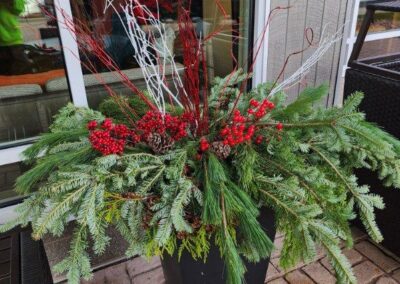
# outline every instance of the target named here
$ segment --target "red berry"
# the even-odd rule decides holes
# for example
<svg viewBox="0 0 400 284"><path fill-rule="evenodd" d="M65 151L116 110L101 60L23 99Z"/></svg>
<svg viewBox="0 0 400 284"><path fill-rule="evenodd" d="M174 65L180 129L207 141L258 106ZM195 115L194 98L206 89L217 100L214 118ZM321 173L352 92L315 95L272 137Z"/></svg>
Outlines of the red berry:
<svg viewBox="0 0 400 284"><path fill-rule="evenodd" d="M207 151L209 149L210 145L208 141L207 142L206 138L201 138L200 143L200 150L203 152Z"/></svg>
<svg viewBox="0 0 400 284"><path fill-rule="evenodd" d="M102 128L106 130L110 130L112 127L112 120L110 118L106 118L103 122L101 126Z"/></svg>
<svg viewBox="0 0 400 284"><path fill-rule="evenodd" d="M250 105L253 107L258 107L259 106L259 102L254 99L251 99L250 101Z"/></svg>
<svg viewBox="0 0 400 284"><path fill-rule="evenodd" d="M282 123L280 121L276 126L276 127L278 131L282 131L284 127Z"/></svg>
<svg viewBox="0 0 400 284"><path fill-rule="evenodd" d="M256 145L257 144L261 144L263 142L264 138L262 135L260 135L258 136L257 137L255 140Z"/></svg>
<svg viewBox="0 0 400 284"><path fill-rule="evenodd" d="M97 121L90 121L89 123L88 121L87 127L89 130L93 130L97 128L98 124Z"/></svg>

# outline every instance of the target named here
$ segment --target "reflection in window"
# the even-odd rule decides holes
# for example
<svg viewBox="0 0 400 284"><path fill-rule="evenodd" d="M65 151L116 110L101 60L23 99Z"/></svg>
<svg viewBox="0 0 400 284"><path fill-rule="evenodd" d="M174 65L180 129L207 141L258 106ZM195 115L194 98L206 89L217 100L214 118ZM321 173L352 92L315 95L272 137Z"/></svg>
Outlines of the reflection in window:
<svg viewBox="0 0 400 284"><path fill-rule="evenodd" d="M21 163L15 163L7 165L3 166L0 166L0 207L7 202L11 202L18 198L16 192L13 190L16 179L24 172L27 170L27 167Z"/></svg>
<svg viewBox="0 0 400 284"><path fill-rule="evenodd" d="M53 116L59 108L65 105L69 100L69 93L67 84L62 85L57 84L56 80L65 77L63 58L56 20L49 13L54 10L51 0L1 0L0 5L0 148L12 146L19 142L28 140L47 130Z"/></svg>
<svg viewBox="0 0 400 284"><path fill-rule="evenodd" d="M400 13L396 13L385 11L376 11L375 18L374 16L374 21L370 28L369 33L374 33L388 31L396 29L400 29ZM366 8L369 3L378 2L374 0L360 0L360 6L357 24L357 33L359 30L367 10Z"/></svg>
<svg viewBox="0 0 400 284"><path fill-rule="evenodd" d="M238 0L220 1L223 9L218 8L214 0L192 0L190 9L192 20L198 37L205 36L218 30L218 34L207 42L205 47L207 72L211 82L214 76L224 76L230 73L236 65L243 66L248 57L250 0ZM120 5L127 2L123 0L114 0L113 3L116 9L108 9L104 12L105 0L83 0L71 2L75 22L86 27L102 46L117 65L138 88L145 88L145 83L143 79L141 70L134 58L134 51L125 33L124 24L126 20ZM96 73L101 73L102 80L110 86L116 94L127 95L132 92L122 84L117 76L88 52L81 51L80 57L85 74L84 79L90 107L95 108L108 96L103 86L95 79L99 77L93 74L93 66ZM160 10L156 10L156 0L141 0L140 2L156 13L165 25L169 40L168 45L173 52L176 64L183 67L182 48L179 38L179 29L177 21L177 1L158 0ZM141 23L141 28L146 32L153 28L145 23ZM237 60L232 57L233 53Z"/></svg>
<svg viewBox="0 0 400 284"><path fill-rule="evenodd" d="M385 39L379 40L377 40L365 42L362 48L360 55L360 59L370 58L373 57L384 56L399 53L400 49L400 37L396 37L392 38Z"/></svg>

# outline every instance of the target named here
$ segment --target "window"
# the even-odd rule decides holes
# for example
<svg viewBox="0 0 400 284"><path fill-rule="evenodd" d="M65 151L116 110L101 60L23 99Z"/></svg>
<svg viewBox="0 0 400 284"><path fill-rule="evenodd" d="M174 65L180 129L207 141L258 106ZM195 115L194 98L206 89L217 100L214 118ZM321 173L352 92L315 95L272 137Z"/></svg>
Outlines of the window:
<svg viewBox="0 0 400 284"><path fill-rule="evenodd" d="M41 132L45 132L51 123L53 115L70 100L69 88L65 81L66 75L57 25L57 21L49 13L54 10L52 1L48 0L31 1L19 0L2 0L0 4L0 148L6 148L30 141Z"/></svg>
<svg viewBox="0 0 400 284"><path fill-rule="evenodd" d="M391 38L387 38L369 41L365 42L365 43L362 48L361 51L359 58L362 59L373 57L392 54L399 53L400 49L400 37L395 37Z"/></svg>
<svg viewBox="0 0 400 284"><path fill-rule="evenodd" d="M224 76L230 73L237 64L244 66L248 58L248 46L250 38L249 34L251 6L252 1L238 0L220 1L222 8L217 7L214 0L191 1L191 16L195 26L197 37L206 36L218 30L218 34L206 43L205 49L206 55L207 72L209 77ZM84 27L94 35L116 64L138 88L145 88L145 82L142 76L142 72L134 58L134 51L124 29L126 19L120 5L126 2L114 0L115 9L109 8L104 12L105 0L71 1L72 10L76 23ZM127 95L132 92L121 83L119 77L90 54L81 50L80 55L89 106L95 109L108 96L108 92L96 78L98 77L93 71L100 73L102 78L112 89L116 94ZM160 8L159 16L166 28L166 32L170 33L168 47L173 52L177 66L182 66L182 50L177 19L177 1L159 1ZM142 28L145 32L153 28L143 22ZM153 1L146 0L150 8ZM232 58L233 53L237 59Z"/></svg>
<svg viewBox="0 0 400 284"><path fill-rule="evenodd" d="M376 33L380 32L391 31L395 29L400 29L400 14L391 12L383 11L377 11L374 19L374 23L372 24L369 33ZM356 30L358 34L359 30L363 20L366 13L366 6L373 1L369 0L361 0L359 9Z"/></svg>
<svg viewBox="0 0 400 284"><path fill-rule="evenodd" d="M27 170L27 167L22 163L7 164L9 165L0 166L0 208L6 204L14 201L19 198L14 190L14 185L16 180L23 172Z"/></svg>
<svg viewBox="0 0 400 284"><path fill-rule="evenodd" d="M385 55L396 53L400 50L400 13L397 13L385 11L376 11L373 22L368 32L368 35L361 51L360 55L360 59ZM369 3L377 1L365 0L360 0L356 28L356 33L358 33L366 13L366 8Z"/></svg>

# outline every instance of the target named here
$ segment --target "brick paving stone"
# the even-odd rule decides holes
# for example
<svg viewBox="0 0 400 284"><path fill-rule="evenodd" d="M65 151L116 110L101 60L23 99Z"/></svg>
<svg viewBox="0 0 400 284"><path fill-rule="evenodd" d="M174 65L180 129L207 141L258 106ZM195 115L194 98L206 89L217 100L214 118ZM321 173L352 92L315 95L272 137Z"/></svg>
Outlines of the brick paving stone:
<svg viewBox="0 0 400 284"><path fill-rule="evenodd" d="M317 260L321 259L326 256L326 252L324 248L320 246L317 246L316 251L315 261L316 260Z"/></svg>
<svg viewBox="0 0 400 284"><path fill-rule="evenodd" d="M335 274L335 272L328 258L329 257L326 257L322 259L321 258L320 262L325 268L329 270L331 274Z"/></svg>
<svg viewBox="0 0 400 284"><path fill-rule="evenodd" d="M277 238L274 242L274 249L271 255L271 259L276 258L280 256L283 245L284 239L284 237L279 237L281 238Z"/></svg>
<svg viewBox="0 0 400 284"><path fill-rule="evenodd" d="M150 260L150 262L143 258L137 257L127 263L127 271L131 278L133 278L136 276L159 267L161 266L161 262L159 257L155 257Z"/></svg>
<svg viewBox="0 0 400 284"><path fill-rule="evenodd" d="M299 262L295 267L290 268L286 270L279 266L280 259L278 258L274 258L276 259L272 259L271 262L277 270L281 272L288 273L292 271L300 268L306 265L303 261Z"/></svg>
<svg viewBox="0 0 400 284"><path fill-rule="evenodd" d="M88 281L83 280L82 279L81 284L102 284L106 283L105 276L105 270L101 270L96 272L95 272L92 279ZM53 282L56 283L58 282Z"/></svg>
<svg viewBox="0 0 400 284"><path fill-rule="evenodd" d="M393 279L389 277L385 276L383 277L382 277L375 283L378 284L398 284L396 283L398 282Z"/></svg>
<svg viewBox="0 0 400 284"><path fill-rule="evenodd" d="M275 268L271 262L268 267L268 269L266 277L266 282L273 280L281 276L284 273L282 273Z"/></svg>
<svg viewBox="0 0 400 284"><path fill-rule="evenodd" d="M368 238L367 234L362 231L359 229L355 227L352 227L351 229L353 238L354 240L354 242L359 242L357 241L363 240L367 238Z"/></svg>
<svg viewBox="0 0 400 284"><path fill-rule="evenodd" d="M399 263L390 257L386 255L378 248L371 243L367 241L363 241L355 245L356 250L363 254L364 255L368 258L375 264L382 268L385 272L389 273L400 267L400 263Z"/></svg>
<svg viewBox="0 0 400 284"><path fill-rule="evenodd" d="M334 276L320 263L319 262L315 262L308 265L302 268L303 271L311 278L316 282L318 283L329 284L335 284L336 280Z"/></svg>
<svg viewBox="0 0 400 284"><path fill-rule="evenodd" d="M393 278L399 282L400 282L400 269L395 271L394 271L392 275Z"/></svg>
<svg viewBox="0 0 400 284"><path fill-rule="evenodd" d="M286 275L285 276L286 281L291 284L313 284L314 282L305 274L299 270L296 270Z"/></svg>
<svg viewBox="0 0 400 284"><path fill-rule="evenodd" d="M353 271L355 275L358 282L359 283L365 284L370 283L380 277L380 276L384 274L384 272L378 267L371 262L367 260L357 265L353 268Z"/></svg>
<svg viewBox="0 0 400 284"><path fill-rule="evenodd" d="M165 282L164 274L162 268L160 267L154 270L143 273L133 278L133 284L164 284Z"/></svg>
<svg viewBox="0 0 400 284"><path fill-rule="evenodd" d="M343 253L349 261L352 266L361 262L362 262L364 258L359 252L354 249L345 249L344 251L343 249Z"/></svg>
<svg viewBox="0 0 400 284"><path fill-rule="evenodd" d="M267 283L269 284L287 284L287 283L284 278L280 278L276 279L270 282Z"/></svg>
<svg viewBox="0 0 400 284"><path fill-rule="evenodd" d="M105 279L105 283L110 284L131 284L131 279L129 275L127 270L127 266L126 262L121 264L109 267L105 269L104 268Z"/></svg>

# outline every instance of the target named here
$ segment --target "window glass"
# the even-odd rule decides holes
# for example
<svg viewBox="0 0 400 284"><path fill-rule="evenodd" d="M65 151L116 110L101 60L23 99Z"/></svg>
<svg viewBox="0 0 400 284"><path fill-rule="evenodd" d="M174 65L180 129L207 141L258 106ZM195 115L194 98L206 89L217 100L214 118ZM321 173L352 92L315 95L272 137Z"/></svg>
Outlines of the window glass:
<svg viewBox="0 0 400 284"><path fill-rule="evenodd" d="M393 37L395 38L390 38L365 42L362 48L359 58L362 59L381 56L389 55L397 53L398 54L400 50L400 37Z"/></svg>
<svg viewBox="0 0 400 284"><path fill-rule="evenodd" d="M16 180L21 174L27 170L26 166L21 163L16 163L7 165L0 166L0 207L7 203L19 198L14 190L14 185Z"/></svg>
<svg viewBox="0 0 400 284"><path fill-rule="evenodd" d="M400 29L400 13L396 13L384 11L376 11L375 18L374 16L374 21L370 28L369 33L373 33L389 31L397 29ZM373 0L360 0L360 6L357 24L357 33L361 26L361 25L366 13L366 8L368 4L374 2L378 2ZM377 1L380 2L386 2L384 1Z"/></svg>
<svg viewBox="0 0 400 284"><path fill-rule="evenodd" d="M55 11L51 0L0 0L0 148L5 148L29 141L40 133L46 131L51 123L53 115L70 100L68 85L66 79L63 58L57 25L57 21L50 14Z"/></svg>
<svg viewBox="0 0 400 284"><path fill-rule="evenodd" d="M211 82L215 76L224 76L230 73L236 65L244 66L248 59L249 27L251 0L220 0L220 7L216 6L216 0L191 0L191 17L195 25L195 29L198 37L205 36L218 31L217 35L205 43L207 72ZM134 51L126 35L123 25L125 18L120 5L127 2L123 0L114 0L113 3L116 9L104 9L105 0L82 0L71 2L76 23L85 27L97 40L107 52L118 66L136 86L142 89L145 88L142 72L134 58ZM90 107L97 108L102 101L108 97L108 93L102 84L106 82L117 94L126 95L132 92L120 82L119 77L114 74L91 54L81 50L80 57L85 75L84 79ZM168 45L173 52L176 64L182 66L182 46L179 37L179 31L177 19L177 1L165 1L159 0L159 16L170 35ZM156 0L140 0L139 2L154 10ZM147 24L143 23L140 27L145 31L152 28ZM101 73L101 83L97 80L99 76L93 75L93 68L96 73Z"/></svg>

